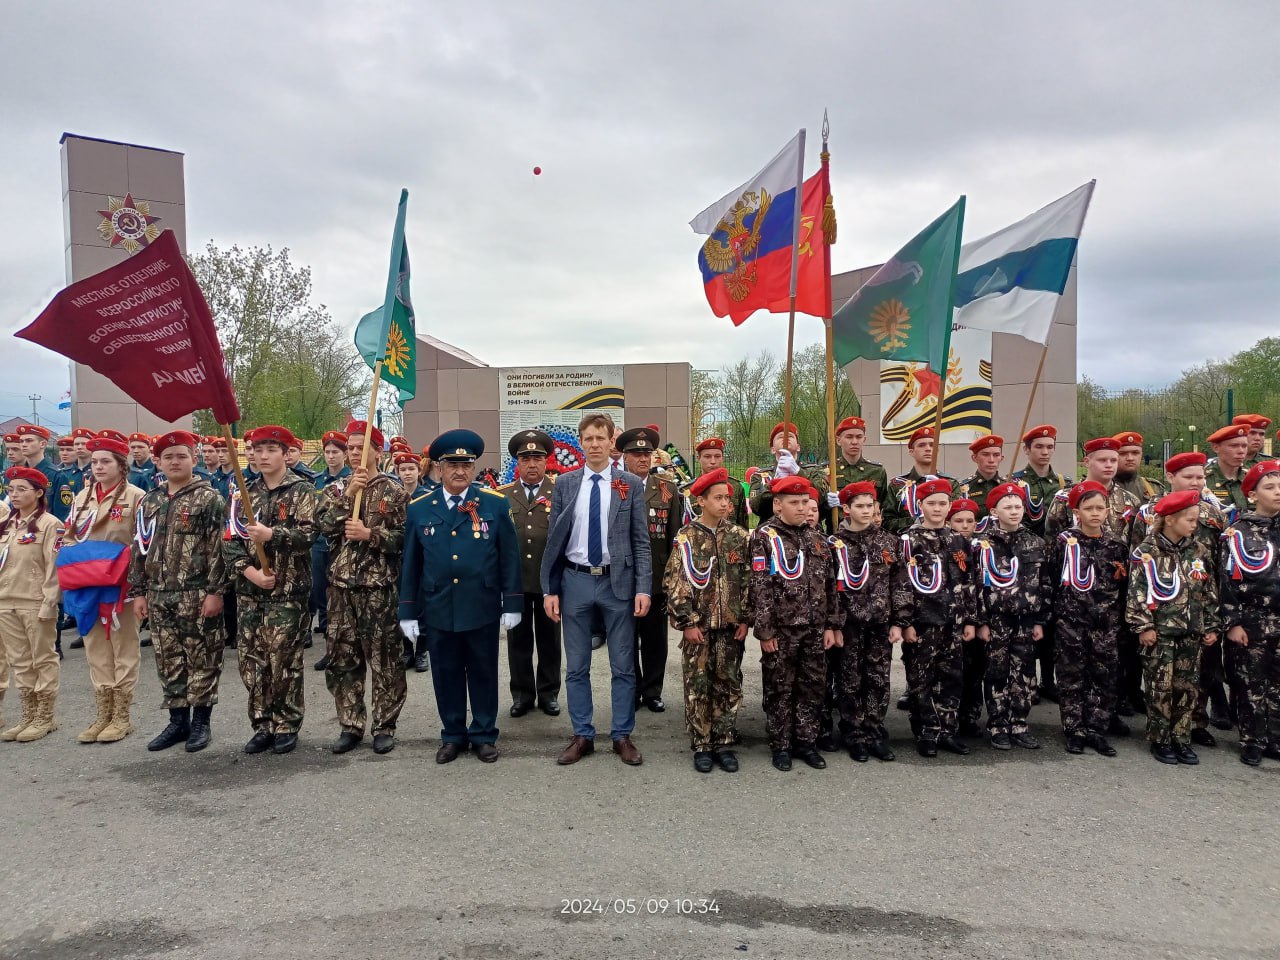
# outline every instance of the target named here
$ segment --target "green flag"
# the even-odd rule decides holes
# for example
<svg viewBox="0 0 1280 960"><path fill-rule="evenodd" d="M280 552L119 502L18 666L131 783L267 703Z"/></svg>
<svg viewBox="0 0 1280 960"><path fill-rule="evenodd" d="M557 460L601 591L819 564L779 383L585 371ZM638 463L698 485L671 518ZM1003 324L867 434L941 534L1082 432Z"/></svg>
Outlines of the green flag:
<svg viewBox="0 0 1280 960"><path fill-rule="evenodd" d="M384 305L362 317L355 330L355 344L366 363L373 369L378 361L382 361L382 380L398 388L401 408L414 397L416 389L416 341L415 320L410 295L410 263L404 232L408 192L402 189L393 236L390 266Z"/></svg>
<svg viewBox="0 0 1280 960"><path fill-rule="evenodd" d="M952 305L966 199L963 195L956 204L922 231L866 281L836 313L832 321L835 361L842 366L855 359L890 360L925 362L944 378L952 324Z"/></svg>

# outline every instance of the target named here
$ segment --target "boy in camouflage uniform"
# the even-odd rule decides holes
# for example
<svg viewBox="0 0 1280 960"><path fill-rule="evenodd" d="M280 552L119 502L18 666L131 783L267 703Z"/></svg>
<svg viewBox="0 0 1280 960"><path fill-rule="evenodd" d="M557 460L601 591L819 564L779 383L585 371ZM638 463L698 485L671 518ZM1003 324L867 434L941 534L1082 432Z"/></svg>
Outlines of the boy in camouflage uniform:
<svg viewBox="0 0 1280 960"><path fill-rule="evenodd" d="M1158 519L1150 535L1132 555L1125 619L1141 643L1147 696L1148 734L1152 753L1160 763L1195 765L1199 760L1188 741L1196 695L1201 645L1211 645L1218 640L1218 585L1212 573L1217 558L1203 540L1194 536L1199 517L1199 494L1191 489L1166 495L1155 506Z"/></svg>
<svg viewBox="0 0 1280 960"><path fill-rule="evenodd" d="M255 732L243 749L252 755L270 749L279 755L294 750L304 713L303 670L303 646L310 629L309 595L312 583L311 548L315 535L316 495L311 483L287 467L284 457L294 437L287 428L270 424L248 432L244 439L252 447L257 474L247 487L253 504L244 506L236 500L229 509L229 537L224 543L224 556L235 583L240 674L248 692L248 713ZM272 573L266 574L259 566L255 544L262 545Z"/></svg>
<svg viewBox="0 0 1280 960"><path fill-rule="evenodd" d="M1014 745L1027 749L1038 749L1040 744L1029 732L1027 723L1036 676L1035 643L1043 638L1042 612L1047 591L1044 540L1022 525L1025 509L1025 490L1021 484L1010 482L995 487L987 496L987 508L993 521L975 542L977 568L975 574L979 626L978 637L984 643L987 661L985 680L988 729L993 748L1007 751Z"/></svg>
<svg viewBox="0 0 1280 960"><path fill-rule="evenodd" d="M983 687L987 663L985 645L975 638L961 644L962 668L962 681L959 710L958 735L967 738L978 738L983 736L980 724L984 703ZM962 498L952 501L947 511L947 526L970 544L977 525L978 506L973 500ZM903 646L904 666L909 647ZM956 623L956 630L958 635L964 624Z"/></svg>
<svg viewBox="0 0 1280 960"><path fill-rule="evenodd" d="M407 493L404 485L391 475L361 466L364 447L368 441L380 450L384 441L380 431L361 420L347 423L347 456L352 475L329 484L321 495L316 527L334 546L329 558L327 688L334 696L341 733L330 749L337 754L347 753L363 740L366 717L364 696L366 669L371 677L373 750L378 754L389 753L395 746L394 731L407 694L397 621L399 579L405 532ZM360 516L355 516L355 499L361 497Z"/></svg>
<svg viewBox="0 0 1280 960"><path fill-rule="evenodd" d="M1123 615L1129 551L1127 545L1107 534L1104 525L1108 510L1107 491L1103 484L1087 480L1070 488L1069 505L1079 521L1048 545L1047 573L1050 625L1056 636L1056 674L1061 718L1066 736L1066 752L1079 755L1087 745L1103 756L1112 757L1117 753L1105 738L1114 716L1118 665L1118 636Z"/></svg>
<svg viewBox="0 0 1280 960"><path fill-rule="evenodd" d="M802 476L784 476L771 481L770 498L775 515L755 529L750 539L752 573L750 599L753 628L761 645L765 711L773 765L782 772L791 770L793 754L815 769L825 768L826 762L816 748L825 684L825 651L840 642L840 613L831 572L831 549L824 536L806 523L812 487Z"/></svg>
<svg viewBox="0 0 1280 960"><path fill-rule="evenodd" d="M967 748L956 738L962 678L962 643L974 640L976 615L969 541L950 530L945 523L951 495L951 482L940 478L917 483L916 492L922 518L902 535L903 561L897 569L903 606L893 612L896 620L904 626L904 662L907 668L912 728L921 757L936 757L939 746L956 753L967 753Z"/></svg>
<svg viewBox="0 0 1280 960"><path fill-rule="evenodd" d="M223 628L223 594L228 587L222 545L227 506L210 482L193 474L196 435L176 430L157 439L154 447L165 482L142 498L137 510L137 534L132 544L129 582L137 618L148 618L165 708L169 710L170 722L146 747L151 751L163 750L185 740L187 753L207 748L211 737L211 710L216 703L225 643Z"/></svg>
<svg viewBox="0 0 1280 960"><path fill-rule="evenodd" d="M730 774L738 770L738 761L731 747L736 741L736 719L743 700L741 662L750 617L747 603L750 579L747 531L729 519L735 509L734 482L723 467L701 475L688 490L696 500L700 516L680 529L665 569L663 581L671 627L682 632L681 643L686 722L696 771L710 773L714 763Z"/></svg>
<svg viewBox="0 0 1280 960"><path fill-rule="evenodd" d="M836 590L842 611L842 655L836 680L841 733L852 760L865 763L872 754L883 762L896 759L887 742L889 736L884 724L889 695L889 679L893 645L902 641L902 624L893 618L895 609L904 605L903 597L894 595L905 587L895 571L901 560L899 539L873 523L878 491L873 480L848 483L839 493L846 517L833 539Z"/></svg>
<svg viewBox="0 0 1280 960"><path fill-rule="evenodd" d="M1223 538L1221 549L1221 616L1230 645L1227 656L1239 723L1242 763L1258 767L1263 756L1280 761L1280 566L1275 562L1280 549L1280 461L1259 462L1246 473L1242 488L1254 507L1234 522Z"/></svg>

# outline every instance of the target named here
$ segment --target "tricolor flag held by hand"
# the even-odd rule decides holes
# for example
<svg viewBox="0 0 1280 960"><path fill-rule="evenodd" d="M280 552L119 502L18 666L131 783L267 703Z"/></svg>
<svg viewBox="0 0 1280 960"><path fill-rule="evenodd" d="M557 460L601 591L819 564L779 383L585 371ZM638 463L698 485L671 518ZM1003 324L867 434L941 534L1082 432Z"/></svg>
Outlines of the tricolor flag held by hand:
<svg viewBox="0 0 1280 960"><path fill-rule="evenodd" d="M695 232L707 237L699 253L698 261L708 302L716 316L729 316L735 325L741 324L750 314L782 300L788 301L793 288L796 243L799 230L805 130L801 130L757 175L698 214L689 224Z"/></svg>
<svg viewBox="0 0 1280 960"><path fill-rule="evenodd" d="M1096 181L1091 181L1026 218L988 236L965 244L961 249L953 320L961 326L1017 335L1042 344L1047 343L1053 318L1065 287Z"/></svg>

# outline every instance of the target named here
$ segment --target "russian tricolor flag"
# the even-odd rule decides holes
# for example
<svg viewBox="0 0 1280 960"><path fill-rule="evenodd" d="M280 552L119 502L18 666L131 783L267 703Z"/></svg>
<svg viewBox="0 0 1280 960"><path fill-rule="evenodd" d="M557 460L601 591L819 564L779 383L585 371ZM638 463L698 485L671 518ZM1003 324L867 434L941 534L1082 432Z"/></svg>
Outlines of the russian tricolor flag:
<svg viewBox="0 0 1280 960"><path fill-rule="evenodd" d="M130 556L129 545L108 541L88 540L60 547L56 561L57 574L66 612L75 618L79 635L85 636L97 621L103 622L109 638L114 616L123 606Z"/></svg>
<svg viewBox="0 0 1280 960"><path fill-rule="evenodd" d="M698 261L708 302L716 316L729 316L737 326L753 312L790 297L795 246L799 224L805 133L803 128L756 176L702 211L689 223L694 232L708 237L699 253Z"/></svg>

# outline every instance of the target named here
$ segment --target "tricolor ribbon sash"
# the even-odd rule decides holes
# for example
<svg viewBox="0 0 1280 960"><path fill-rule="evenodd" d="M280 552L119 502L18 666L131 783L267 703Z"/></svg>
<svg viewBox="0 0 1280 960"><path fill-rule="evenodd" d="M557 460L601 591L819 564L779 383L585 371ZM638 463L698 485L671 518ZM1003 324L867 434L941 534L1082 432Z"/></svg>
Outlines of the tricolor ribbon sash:
<svg viewBox="0 0 1280 960"><path fill-rule="evenodd" d="M902 537L904 558L907 563L909 581L916 592L925 595L931 595L939 592L943 584L943 562L941 557L934 557L931 563L931 571L928 577L922 577L917 558L913 555L909 535L903 533Z"/></svg>
<svg viewBox="0 0 1280 960"><path fill-rule="evenodd" d="M1008 569L1004 571L1000 570L999 562L994 550L989 541L982 539L979 543L979 557L984 585L998 589L1006 589L1016 584L1019 567L1019 560L1017 556L1011 558Z"/></svg>
<svg viewBox="0 0 1280 960"><path fill-rule="evenodd" d="M1227 568L1233 581L1241 581L1244 575L1257 576L1268 570L1275 562L1275 549L1272 543L1266 542L1261 554L1254 556L1247 551L1242 531L1231 529L1224 534L1227 546Z"/></svg>
<svg viewBox="0 0 1280 960"><path fill-rule="evenodd" d="M682 535L677 538L676 542L684 572L695 589L702 590L706 588L711 581L715 563L714 557L704 569L699 569L694 560L692 546L687 537Z"/></svg>
<svg viewBox="0 0 1280 960"><path fill-rule="evenodd" d="M857 572L853 572L847 544L837 537L831 537L830 541L836 562L836 581L838 590L854 592L864 589L869 579L869 557L864 556L861 567Z"/></svg>
<svg viewBox="0 0 1280 960"><path fill-rule="evenodd" d="M798 550L795 559L790 564L786 559L785 546L780 536L775 530L767 529L766 534L770 549L770 574L780 574L785 580L792 581L798 579L803 575L804 565L804 550Z"/></svg>
<svg viewBox="0 0 1280 960"><path fill-rule="evenodd" d="M1065 542L1063 569L1060 582L1067 584L1078 592L1089 592L1093 589L1095 582L1095 572L1092 564L1086 564L1080 544L1075 537L1066 537Z"/></svg>

